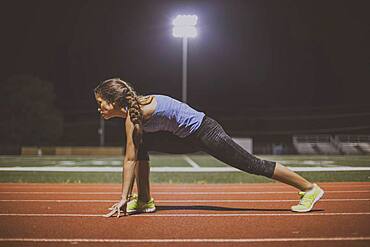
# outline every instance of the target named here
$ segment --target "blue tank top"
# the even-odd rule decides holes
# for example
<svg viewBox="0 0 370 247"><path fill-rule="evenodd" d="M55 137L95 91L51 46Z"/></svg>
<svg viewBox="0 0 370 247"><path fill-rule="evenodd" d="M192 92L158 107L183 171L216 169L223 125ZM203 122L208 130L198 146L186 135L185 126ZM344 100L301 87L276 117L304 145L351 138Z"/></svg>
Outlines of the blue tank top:
<svg viewBox="0 0 370 247"><path fill-rule="evenodd" d="M186 104L179 101L168 96L162 95L152 95L156 97L157 105L155 111L149 119L143 122L143 131L145 132L168 131L182 138L187 136L196 131L200 126L205 114L197 111Z"/></svg>

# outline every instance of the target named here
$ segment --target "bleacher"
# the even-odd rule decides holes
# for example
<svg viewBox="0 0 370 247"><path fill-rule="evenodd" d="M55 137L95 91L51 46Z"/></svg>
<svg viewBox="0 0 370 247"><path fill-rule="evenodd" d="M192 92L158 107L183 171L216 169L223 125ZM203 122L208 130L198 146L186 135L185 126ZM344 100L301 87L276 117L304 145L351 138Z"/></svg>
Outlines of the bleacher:
<svg viewBox="0 0 370 247"><path fill-rule="evenodd" d="M300 135L298 136L293 136L293 144L295 148L299 154L354 154L352 155L370 154L370 135L338 135L334 136L328 135Z"/></svg>
<svg viewBox="0 0 370 247"><path fill-rule="evenodd" d="M343 153L348 154L370 154L370 136L366 135L336 135L334 139L337 144Z"/></svg>
<svg viewBox="0 0 370 247"><path fill-rule="evenodd" d="M333 143L332 138L330 135L301 135L297 136L293 136L293 144L299 154L340 154L341 152L339 148Z"/></svg>
<svg viewBox="0 0 370 247"><path fill-rule="evenodd" d="M363 152L369 154L370 152L370 143L359 143L358 145L360 149L362 149Z"/></svg>
<svg viewBox="0 0 370 247"><path fill-rule="evenodd" d="M319 149L321 153L326 154L341 154L340 149L336 148L332 143L317 143L318 149Z"/></svg>
<svg viewBox="0 0 370 247"><path fill-rule="evenodd" d="M294 143L294 146L299 154L316 154L316 152L311 143L307 143L298 142Z"/></svg>
<svg viewBox="0 0 370 247"><path fill-rule="evenodd" d="M336 143L330 135L300 135L298 136L293 136L293 144L299 154L340 154L342 153L340 149Z"/></svg>

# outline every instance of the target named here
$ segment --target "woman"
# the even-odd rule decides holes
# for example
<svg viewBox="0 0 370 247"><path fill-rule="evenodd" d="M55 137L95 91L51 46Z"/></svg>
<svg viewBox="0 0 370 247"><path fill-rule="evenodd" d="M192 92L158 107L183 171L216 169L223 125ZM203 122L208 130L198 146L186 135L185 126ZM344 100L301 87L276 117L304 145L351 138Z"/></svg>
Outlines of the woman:
<svg viewBox="0 0 370 247"><path fill-rule="evenodd" d="M149 158L148 151L158 151L170 153L187 153L199 151L203 151L232 166L246 172L271 178L290 185L300 190L300 204L290 207L293 212L307 212L311 210L316 202L323 196L324 192L318 185L311 183L299 175L278 163L257 158L235 143L217 122L203 113L195 110L189 106L170 97L161 95L138 96L131 85L117 78L113 78L102 82L94 89L95 97L99 106L98 110L104 119L109 119L113 117L120 117L125 119L126 144L123 173L122 195L121 200L110 208L111 212L105 216L109 217L115 214L119 217L122 209L123 214L138 212L155 212L154 200L150 197L149 180ZM135 177L138 191L138 196L131 197L131 193Z"/></svg>

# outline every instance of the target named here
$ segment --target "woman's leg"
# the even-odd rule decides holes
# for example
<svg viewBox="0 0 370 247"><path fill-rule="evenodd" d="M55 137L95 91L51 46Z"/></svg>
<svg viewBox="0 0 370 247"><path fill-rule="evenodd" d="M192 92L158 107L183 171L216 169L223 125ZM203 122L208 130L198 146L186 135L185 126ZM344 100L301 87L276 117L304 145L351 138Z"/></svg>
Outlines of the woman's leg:
<svg viewBox="0 0 370 247"><path fill-rule="evenodd" d="M150 172L149 159L150 161L148 152L146 148L142 143L139 147L138 152L138 163L135 168L135 177L137 188L138 195L138 199L143 202L148 202L151 198L150 194L149 175Z"/></svg>
<svg viewBox="0 0 370 247"><path fill-rule="evenodd" d="M149 160L139 160L139 164L136 166L135 175L137 188L138 194L138 199L143 202L147 202L151 199L150 190L149 175L150 171Z"/></svg>
<svg viewBox="0 0 370 247"><path fill-rule="evenodd" d="M135 176L139 200L143 202L147 202L151 199L150 190L150 182L149 177L150 171L149 160L150 160L149 156L148 151L155 151L176 154L189 153L193 152L198 151L195 146L190 144L187 140L176 136L171 133L167 132L156 132L154 133L145 133L143 136L143 142L140 146L138 152L138 157L139 163L136 167Z"/></svg>
<svg viewBox="0 0 370 247"><path fill-rule="evenodd" d="M276 166L272 178L276 180L290 185L297 188L302 191L307 191L312 189L313 188L313 184L294 172L279 163L276 163Z"/></svg>
<svg viewBox="0 0 370 247"><path fill-rule="evenodd" d="M196 133L196 137L200 142L200 144L204 150L221 161L234 167L252 174L261 175L270 178L272 178L295 187L302 191L306 191L312 188L313 184L309 182L299 175L278 163L261 159L249 153L236 143L232 139L223 129L218 122L206 116L200 128Z"/></svg>

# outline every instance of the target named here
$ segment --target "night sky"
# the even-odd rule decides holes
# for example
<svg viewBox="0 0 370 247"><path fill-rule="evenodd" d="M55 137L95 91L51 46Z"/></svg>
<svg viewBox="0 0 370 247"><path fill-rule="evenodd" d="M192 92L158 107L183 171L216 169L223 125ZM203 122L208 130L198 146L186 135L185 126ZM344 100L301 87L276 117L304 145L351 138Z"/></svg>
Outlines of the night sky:
<svg viewBox="0 0 370 247"><path fill-rule="evenodd" d="M198 14L198 37L189 41L188 94L188 103L195 108L215 116L242 117L253 112L298 111L309 114L316 109L340 109L349 112L370 110L369 88L370 78L370 20L369 9L370 1L289 1L285 0L257 1L216 0L202 1L82 1L78 0L68 1L13 1L1 1L1 64L0 77L2 81L15 74L30 74L52 82L55 86L57 97L56 105L60 108L68 120L68 114L83 113L96 117L96 105L91 91L100 81L112 77L118 77L132 83L140 94L166 94L181 100L182 40L172 37L172 19L178 14Z"/></svg>

